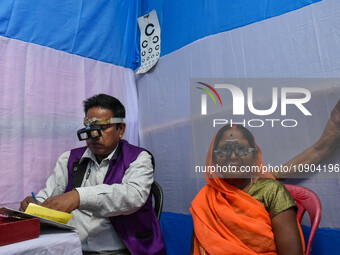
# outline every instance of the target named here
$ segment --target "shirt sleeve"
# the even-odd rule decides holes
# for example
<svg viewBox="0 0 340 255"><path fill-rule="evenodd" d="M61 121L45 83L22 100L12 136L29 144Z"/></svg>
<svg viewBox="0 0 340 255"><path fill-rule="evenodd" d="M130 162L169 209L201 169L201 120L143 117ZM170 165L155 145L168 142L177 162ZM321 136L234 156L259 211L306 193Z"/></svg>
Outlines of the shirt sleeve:
<svg viewBox="0 0 340 255"><path fill-rule="evenodd" d="M269 213L271 217L272 218L279 214L280 213L292 207L294 207L296 211L297 209L296 204L290 193L283 184L278 181L272 181L268 187L265 198L265 204L268 209Z"/></svg>
<svg viewBox="0 0 340 255"><path fill-rule="evenodd" d="M44 201L48 198L54 196L62 194L66 189L68 182L68 174L67 165L70 154L70 151L65 151L59 158L57 162L54 170L51 176L47 180L45 188L39 191L36 197L39 202L43 202Z"/></svg>
<svg viewBox="0 0 340 255"><path fill-rule="evenodd" d="M92 211L91 212L95 215L102 217L107 217L130 214L141 208L145 203L150 193L151 186L154 180L153 175L153 167L150 154L143 150L139 155L135 161L131 163L128 169L126 170L121 184L111 184L113 185L102 184L94 186L76 188L80 197L80 204L79 209Z"/></svg>

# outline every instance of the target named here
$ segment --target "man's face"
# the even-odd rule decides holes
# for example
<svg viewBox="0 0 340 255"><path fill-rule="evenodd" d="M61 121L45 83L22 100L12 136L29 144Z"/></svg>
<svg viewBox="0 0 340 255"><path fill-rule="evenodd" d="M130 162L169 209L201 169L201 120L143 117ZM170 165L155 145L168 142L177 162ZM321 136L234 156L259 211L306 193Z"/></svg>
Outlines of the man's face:
<svg viewBox="0 0 340 255"><path fill-rule="evenodd" d="M117 131L116 124L101 125L101 130L102 136L95 138L91 138L86 141L87 145L94 154L99 162L106 157L115 149L119 142L119 141L123 136L125 129L125 123L121 123ZM111 110L99 107L91 107L87 112L86 117L89 119L95 118L100 119L112 118L114 115Z"/></svg>

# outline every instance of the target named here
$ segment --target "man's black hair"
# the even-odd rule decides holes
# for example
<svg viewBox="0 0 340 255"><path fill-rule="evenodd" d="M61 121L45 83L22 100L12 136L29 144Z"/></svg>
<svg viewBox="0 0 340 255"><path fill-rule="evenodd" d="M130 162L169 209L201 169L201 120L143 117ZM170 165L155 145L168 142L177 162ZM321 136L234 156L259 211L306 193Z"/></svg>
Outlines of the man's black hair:
<svg viewBox="0 0 340 255"><path fill-rule="evenodd" d="M121 102L117 99L116 98L109 95L103 94L99 94L91 97L87 99L83 102L85 115L90 108L97 107L99 107L110 110L113 113L114 117L123 118L125 118L125 108ZM118 128L120 124L118 122L117 127Z"/></svg>

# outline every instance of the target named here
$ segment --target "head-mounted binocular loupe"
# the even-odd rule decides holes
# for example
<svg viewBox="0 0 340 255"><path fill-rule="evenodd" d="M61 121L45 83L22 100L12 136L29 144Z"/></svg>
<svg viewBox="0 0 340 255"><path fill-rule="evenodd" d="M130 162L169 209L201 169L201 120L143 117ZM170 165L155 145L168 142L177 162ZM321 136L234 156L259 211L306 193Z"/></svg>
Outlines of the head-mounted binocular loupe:
<svg viewBox="0 0 340 255"><path fill-rule="evenodd" d="M80 142L81 141L86 140L92 138L96 138L102 136L102 131L101 133L102 126L104 126L112 124L122 123L124 122L124 118L111 118L99 119L95 118L89 119L86 116L84 119L84 124L86 127L81 129L77 131L77 135Z"/></svg>
<svg viewBox="0 0 340 255"><path fill-rule="evenodd" d="M81 129L77 131L77 134L79 141L88 140L86 139L94 138L102 136L101 129L101 127L99 126L86 126L86 127Z"/></svg>

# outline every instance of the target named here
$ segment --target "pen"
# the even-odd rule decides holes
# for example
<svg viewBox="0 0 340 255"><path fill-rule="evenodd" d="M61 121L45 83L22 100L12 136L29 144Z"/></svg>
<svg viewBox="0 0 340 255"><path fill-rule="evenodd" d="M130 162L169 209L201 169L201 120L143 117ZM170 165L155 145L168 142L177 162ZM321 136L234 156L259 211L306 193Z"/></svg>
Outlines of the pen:
<svg viewBox="0 0 340 255"><path fill-rule="evenodd" d="M38 204L38 200L37 202L34 192L31 192L33 198L36 204Z"/></svg>

